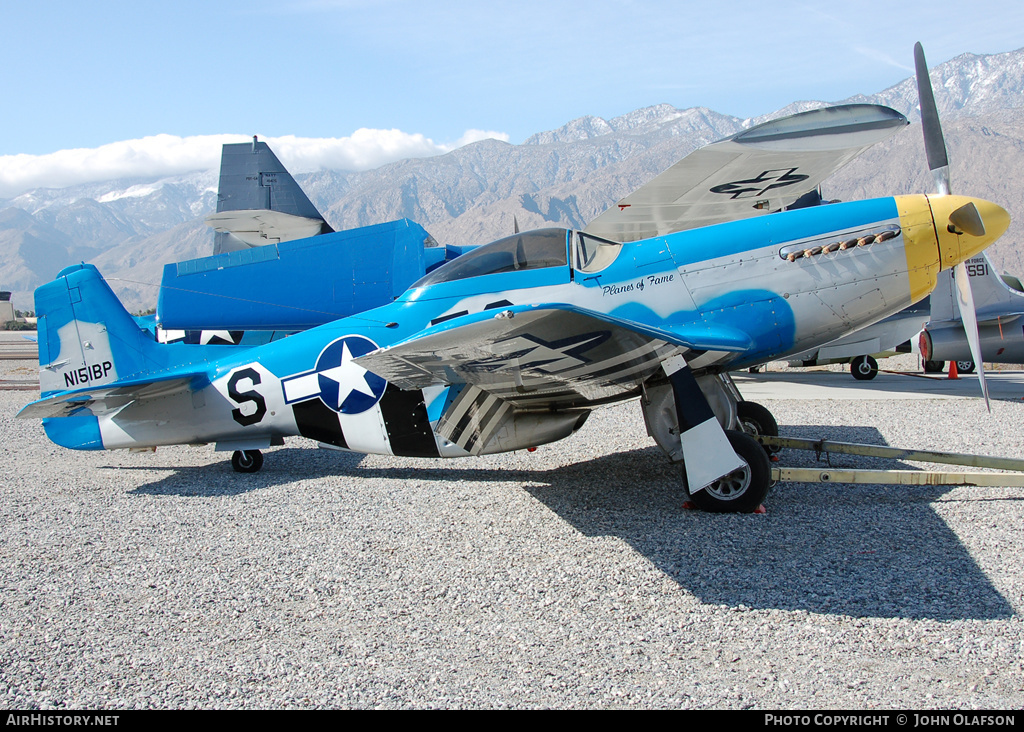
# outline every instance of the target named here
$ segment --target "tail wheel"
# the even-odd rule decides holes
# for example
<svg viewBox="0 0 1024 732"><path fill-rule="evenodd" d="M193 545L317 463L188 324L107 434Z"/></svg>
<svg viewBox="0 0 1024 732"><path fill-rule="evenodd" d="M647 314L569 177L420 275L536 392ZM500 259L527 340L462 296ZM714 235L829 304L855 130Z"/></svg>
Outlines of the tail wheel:
<svg viewBox="0 0 1024 732"><path fill-rule="evenodd" d="M742 432L727 430L726 434L733 449L744 463L743 467L717 480L703 489L690 493L690 498L699 509L709 512L720 513L752 513L761 505L769 489L771 472L767 455L761 445L752 437Z"/></svg>
<svg viewBox="0 0 1024 732"><path fill-rule="evenodd" d="M232 456L231 462L234 470L240 473L253 473L257 472L262 468L264 460L262 453L258 450L247 450L243 451L235 451Z"/></svg>
<svg viewBox="0 0 1024 732"><path fill-rule="evenodd" d="M856 357L851 363L851 373L854 378L858 380L868 380L872 379L877 375L878 369L878 363L871 355Z"/></svg>

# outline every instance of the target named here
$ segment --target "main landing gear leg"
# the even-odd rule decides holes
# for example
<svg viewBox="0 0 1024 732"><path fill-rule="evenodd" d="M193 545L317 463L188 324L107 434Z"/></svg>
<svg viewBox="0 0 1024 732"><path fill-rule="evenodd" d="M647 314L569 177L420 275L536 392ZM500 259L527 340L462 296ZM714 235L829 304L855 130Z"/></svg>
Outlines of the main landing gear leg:
<svg viewBox="0 0 1024 732"><path fill-rule="evenodd" d="M692 501L701 509L716 512L753 512L760 506L770 485L770 468L766 452L753 438L741 431L723 429L723 423L731 427L739 426L737 392L727 377L707 376L697 379L681 356L666 360L662 366L669 380L646 388L643 403L644 414L649 432L673 461L683 463L684 481Z"/></svg>
<svg viewBox="0 0 1024 732"><path fill-rule="evenodd" d="M729 400L730 406L729 414L735 413L735 419L728 423L733 429L746 433L755 439L761 437L777 437L779 434L777 421L769 410L760 404L744 400L728 372L723 374L705 376L698 380L704 393L708 393L709 385L717 383L716 389L721 392L723 399ZM779 448L765 445L764 448L769 456L779 452ZM722 422L724 411L715 409Z"/></svg>

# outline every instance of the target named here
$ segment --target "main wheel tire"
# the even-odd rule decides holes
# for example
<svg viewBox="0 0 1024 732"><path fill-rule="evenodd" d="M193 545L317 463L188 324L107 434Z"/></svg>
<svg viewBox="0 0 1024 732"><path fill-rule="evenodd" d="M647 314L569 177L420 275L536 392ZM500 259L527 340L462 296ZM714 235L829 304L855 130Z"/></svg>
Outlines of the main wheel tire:
<svg viewBox="0 0 1024 732"><path fill-rule="evenodd" d="M771 471L767 455L761 445L752 437L744 433L726 429L726 434L733 449L744 462L743 467L717 480L703 489L690 494L691 501L701 510L717 513L752 513L762 504L770 486Z"/></svg>
<svg viewBox="0 0 1024 732"><path fill-rule="evenodd" d="M945 366L945 361L934 361L926 360L924 363L924 369L925 373L943 373Z"/></svg>
<svg viewBox="0 0 1024 732"><path fill-rule="evenodd" d="M956 361L958 373L963 374L972 374L975 370L975 362L968 360L966 361Z"/></svg>
<svg viewBox="0 0 1024 732"><path fill-rule="evenodd" d="M871 380L877 375L878 369L877 361L871 356L858 356L852 360L850 368L852 376L857 380Z"/></svg>
<svg viewBox="0 0 1024 732"><path fill-rule="evenodd" d="M737 402L737 413L738 425L741 431L755 438L762 436L775 437L779 435L779 428L776 420L770 411L762 405L747 401ZM778 452L779 448L772 448L765 446L764 450L770 454Z"/></svg>
<svg viewBox="0 0 1024 732"><path fill-rule="evenodd" d="M234 470L240 473L253 473L257 472L262 468L264 460L262 453L258 450L247 450L243 451L235 451L232 456L231 463Z"/></svg>

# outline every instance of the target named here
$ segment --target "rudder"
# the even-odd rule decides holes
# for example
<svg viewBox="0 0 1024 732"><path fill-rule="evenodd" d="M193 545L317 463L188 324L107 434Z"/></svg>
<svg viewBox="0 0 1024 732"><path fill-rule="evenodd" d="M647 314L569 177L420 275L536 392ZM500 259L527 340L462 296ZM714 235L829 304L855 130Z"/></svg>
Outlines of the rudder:
<svg viewBox="0 0 1024 732"><path fill-rule="evenodd" d="M38 288L34 294L37 318L41 397L72 389L102 385L145 372L156 365L147 355L157 344L137 325L95 267L87 263L64 268L54 280Z"/></svg>

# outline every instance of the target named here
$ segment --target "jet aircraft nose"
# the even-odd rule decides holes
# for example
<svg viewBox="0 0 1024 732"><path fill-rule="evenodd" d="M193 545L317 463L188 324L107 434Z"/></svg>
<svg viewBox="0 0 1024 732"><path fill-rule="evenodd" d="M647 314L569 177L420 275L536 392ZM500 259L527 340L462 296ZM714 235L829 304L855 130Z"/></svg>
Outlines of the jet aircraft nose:
<svg viewBox="0 0 1024 732"><path fill-rule="evenodd" d="M940 269L952 267L982 251L999 238L1008 228L1010 221L1009 213L999 205L980 198L952 195L929 195L928 200L931 208L940 254Z"/></svg>

